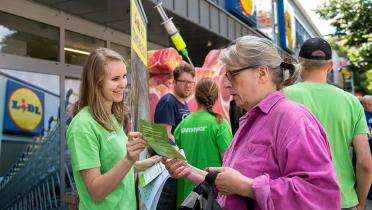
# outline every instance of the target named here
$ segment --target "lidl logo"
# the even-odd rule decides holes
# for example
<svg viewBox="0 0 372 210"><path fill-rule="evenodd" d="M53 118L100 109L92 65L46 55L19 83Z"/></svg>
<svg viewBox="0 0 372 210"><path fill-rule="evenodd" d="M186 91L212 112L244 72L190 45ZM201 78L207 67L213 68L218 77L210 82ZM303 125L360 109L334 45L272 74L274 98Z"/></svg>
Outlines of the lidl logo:
<svg viewBox="0 0 372 210"><path fill-rule="evenodd" d="M16 125L20 128L29 131L34 130L40 124L42 116L42 111L43 111L40 99L38 97L33 91L28 88L19 88L14 91L10 97L8 104L10 114L11 118Z"/></svg>
<svg viewBox="0 0 372 210"><path fill-rule="evenodd" d="M281 0L283 1L278 1L278 16L280 45L282 48L292 53L294 53L294 52L296 45L296 29L296 20L294 15L294 11L293 7L289 1L290 0Z"/></svg>
<svg viewBox="0 0 372 210"><path fill-rule="evenodd" d="M25 134L34 135L40 133L43 127L44 123L43 115L44 109L44 96L42 92L36 90L8 80L7 89L7 100L4 124L4 132L16 134Z"/></svg>
<svg viewBox="0 0 372 210"><path fill-rule="evenodd" d="M257 23L256 6L256 1L258 0L225 0L225 9L235 16L249 25L253 27L256 27Z"/></svg>
<svg viewBox="0 0 372 210"><path fill-rule="evenodd" d="M294 24L292 15L291 11L287 8L285 11L285 21L286 35L288 46L290 49L294 49L294 36L293 34L294 30L293 26Z"/></svg>
<svg viewBox="0 0 372 210"><path fill-rule="evenodd" d="M253 16L255 9L255 4L254 0L240 0L240 2L242 9L247 16Z"/></svg>

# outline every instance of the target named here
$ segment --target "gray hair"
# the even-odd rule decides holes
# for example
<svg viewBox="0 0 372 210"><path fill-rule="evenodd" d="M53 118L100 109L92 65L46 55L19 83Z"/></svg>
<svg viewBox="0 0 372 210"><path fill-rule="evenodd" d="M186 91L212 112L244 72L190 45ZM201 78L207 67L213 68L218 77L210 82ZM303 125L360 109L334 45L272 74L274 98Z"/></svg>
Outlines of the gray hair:
<svg viewBox="0 0 372 210"><path fill-rule="evenodd" d="M239 38L232 42L227 48L223 50L219 57L225 64L230 66L234 66L238 65L243 67L246 66L268 66L271 70L272 81L276 84L278 91L283 87L283 85L289 81L295 81L294 76L294 72L285 71L282 67L283 60L280 56L276 47L270 40L263 38L252 36L247 35ZM291 63L291 64L295 70L295 68Z"/></svg>
<svg viewBox="0 0 372 210"><path fill-rule="evenodd" d="M362 100L363 102L366 101L372 101L372 96L370 95L367 95L363 96Z"/></svg>

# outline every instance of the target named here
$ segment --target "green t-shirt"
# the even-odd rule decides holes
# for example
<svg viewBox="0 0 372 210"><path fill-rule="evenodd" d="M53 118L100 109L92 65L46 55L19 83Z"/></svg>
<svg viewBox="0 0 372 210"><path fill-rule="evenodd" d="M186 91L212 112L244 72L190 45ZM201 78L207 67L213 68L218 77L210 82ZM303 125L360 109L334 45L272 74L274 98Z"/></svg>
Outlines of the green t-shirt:
<svg viewBox="0 0 372 210"><path fill-rule="evenodd" d="M363 108L357 98L350 94L334 86L328 84L312 83L308 83L304 82L293 85L286 88L284 90L289 100L293 100L306 106L317 118L321 123L326 131L332 152L333 162L335 167L342 193L342 207L344 208L355 207L358 203L358 199L354 187L356 181L351 159L349 153L349 149L352 144L353 136L359 134L368 133L368 129L364 113Z"/></svg>
<svg viewBox="0 0 372 210"><path fill-rule="evenodd" d="M122 127L112 114L111 118L117 128L116 131L109 132L97 122L94 119L90 112L88 107L84 107L72 120L67 131L67 140L68 148L71 154L73 173L80 200L79 207L80 210L94 210L98 209L107 210L136 210L135 185L134 172L132 168L114 191L103 199L102 201L97 202L92 199L88 193L79 171L81 170L93 168L100 168L101 173L104 174L114 167L126 154L126 149L127 137L124 132Z"/></svg>
<svg viewBox="0 0 372 210"><path fill-rule="evenodd" d="M203 170L207 167L220 167L222 163L220 154L225 152L225 151L230 145L232 138L232 134L231 129L227 121L225 119L222 123L218 123L215 116L207 112L194 112L182 121L177 127L174 132L174 136L176 141L177 146L183 149L188 163L197 168ZM179 179L177 186L177 202L179 206L192 190L195 186L191 182L184 179Z"/></svg>

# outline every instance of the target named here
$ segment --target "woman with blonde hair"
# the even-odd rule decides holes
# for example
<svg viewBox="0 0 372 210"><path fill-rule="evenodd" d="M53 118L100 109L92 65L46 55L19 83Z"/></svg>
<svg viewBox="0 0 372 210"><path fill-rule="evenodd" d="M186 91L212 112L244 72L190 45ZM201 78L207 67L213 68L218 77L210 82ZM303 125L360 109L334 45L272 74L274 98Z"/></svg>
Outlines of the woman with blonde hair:
<svg viewBox="0 0 372 210"><path fill-rule="evenodd" d="M73 114L74 116L67 130L67 140L68 148L71 154L73 173L80 201L79 205L79 209L111 209L132 210L136 209L135 186L134 172L133 168L144 168L157 161L155 157L150 162L137 162L140 152L144 150L147 145L138 132L131 132L128 139L122 127L127 123L124 119L127 112L123 99L123 93L127 84L125 60L118 53L106 48L100 48L93 51L88 57L82 71L80 93L79 98L74 107Z"/></svg>
<svg viewBox="0 0 372 210"><path fill-rule="evenodd" d="M196 84L195 97L197 104L197 110L184 119L175 129L174 134L177 146L183 149L188 163L197 168L204 170L207 166L220 167L222 164L223 155L230 144L232 139L232 132L229 123L218 113L213 112L213 107L217 100L219 95L218 85L211 78L203 78ZM194 185L189 181L181 178L177 183L177 193L178 207L182 202L193 189Z"/></svg>

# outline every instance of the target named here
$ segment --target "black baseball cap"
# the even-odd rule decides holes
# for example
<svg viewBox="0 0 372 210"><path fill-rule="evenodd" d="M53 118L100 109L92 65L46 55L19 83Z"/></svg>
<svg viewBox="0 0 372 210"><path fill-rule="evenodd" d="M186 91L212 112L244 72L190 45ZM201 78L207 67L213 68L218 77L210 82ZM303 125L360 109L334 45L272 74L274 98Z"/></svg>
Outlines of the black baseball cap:
<svg viewBox="0 0 372 210"><path fill-rule="evenodd" d="M316 38L311 38L304 42L304 43L301 48L299 53L299 57L300 57L312 60L330 60L332 57L332 51L330 46L328 42L323 39L319 37L314 37ZM321 55L318 54L323 54Z"/></svg>

